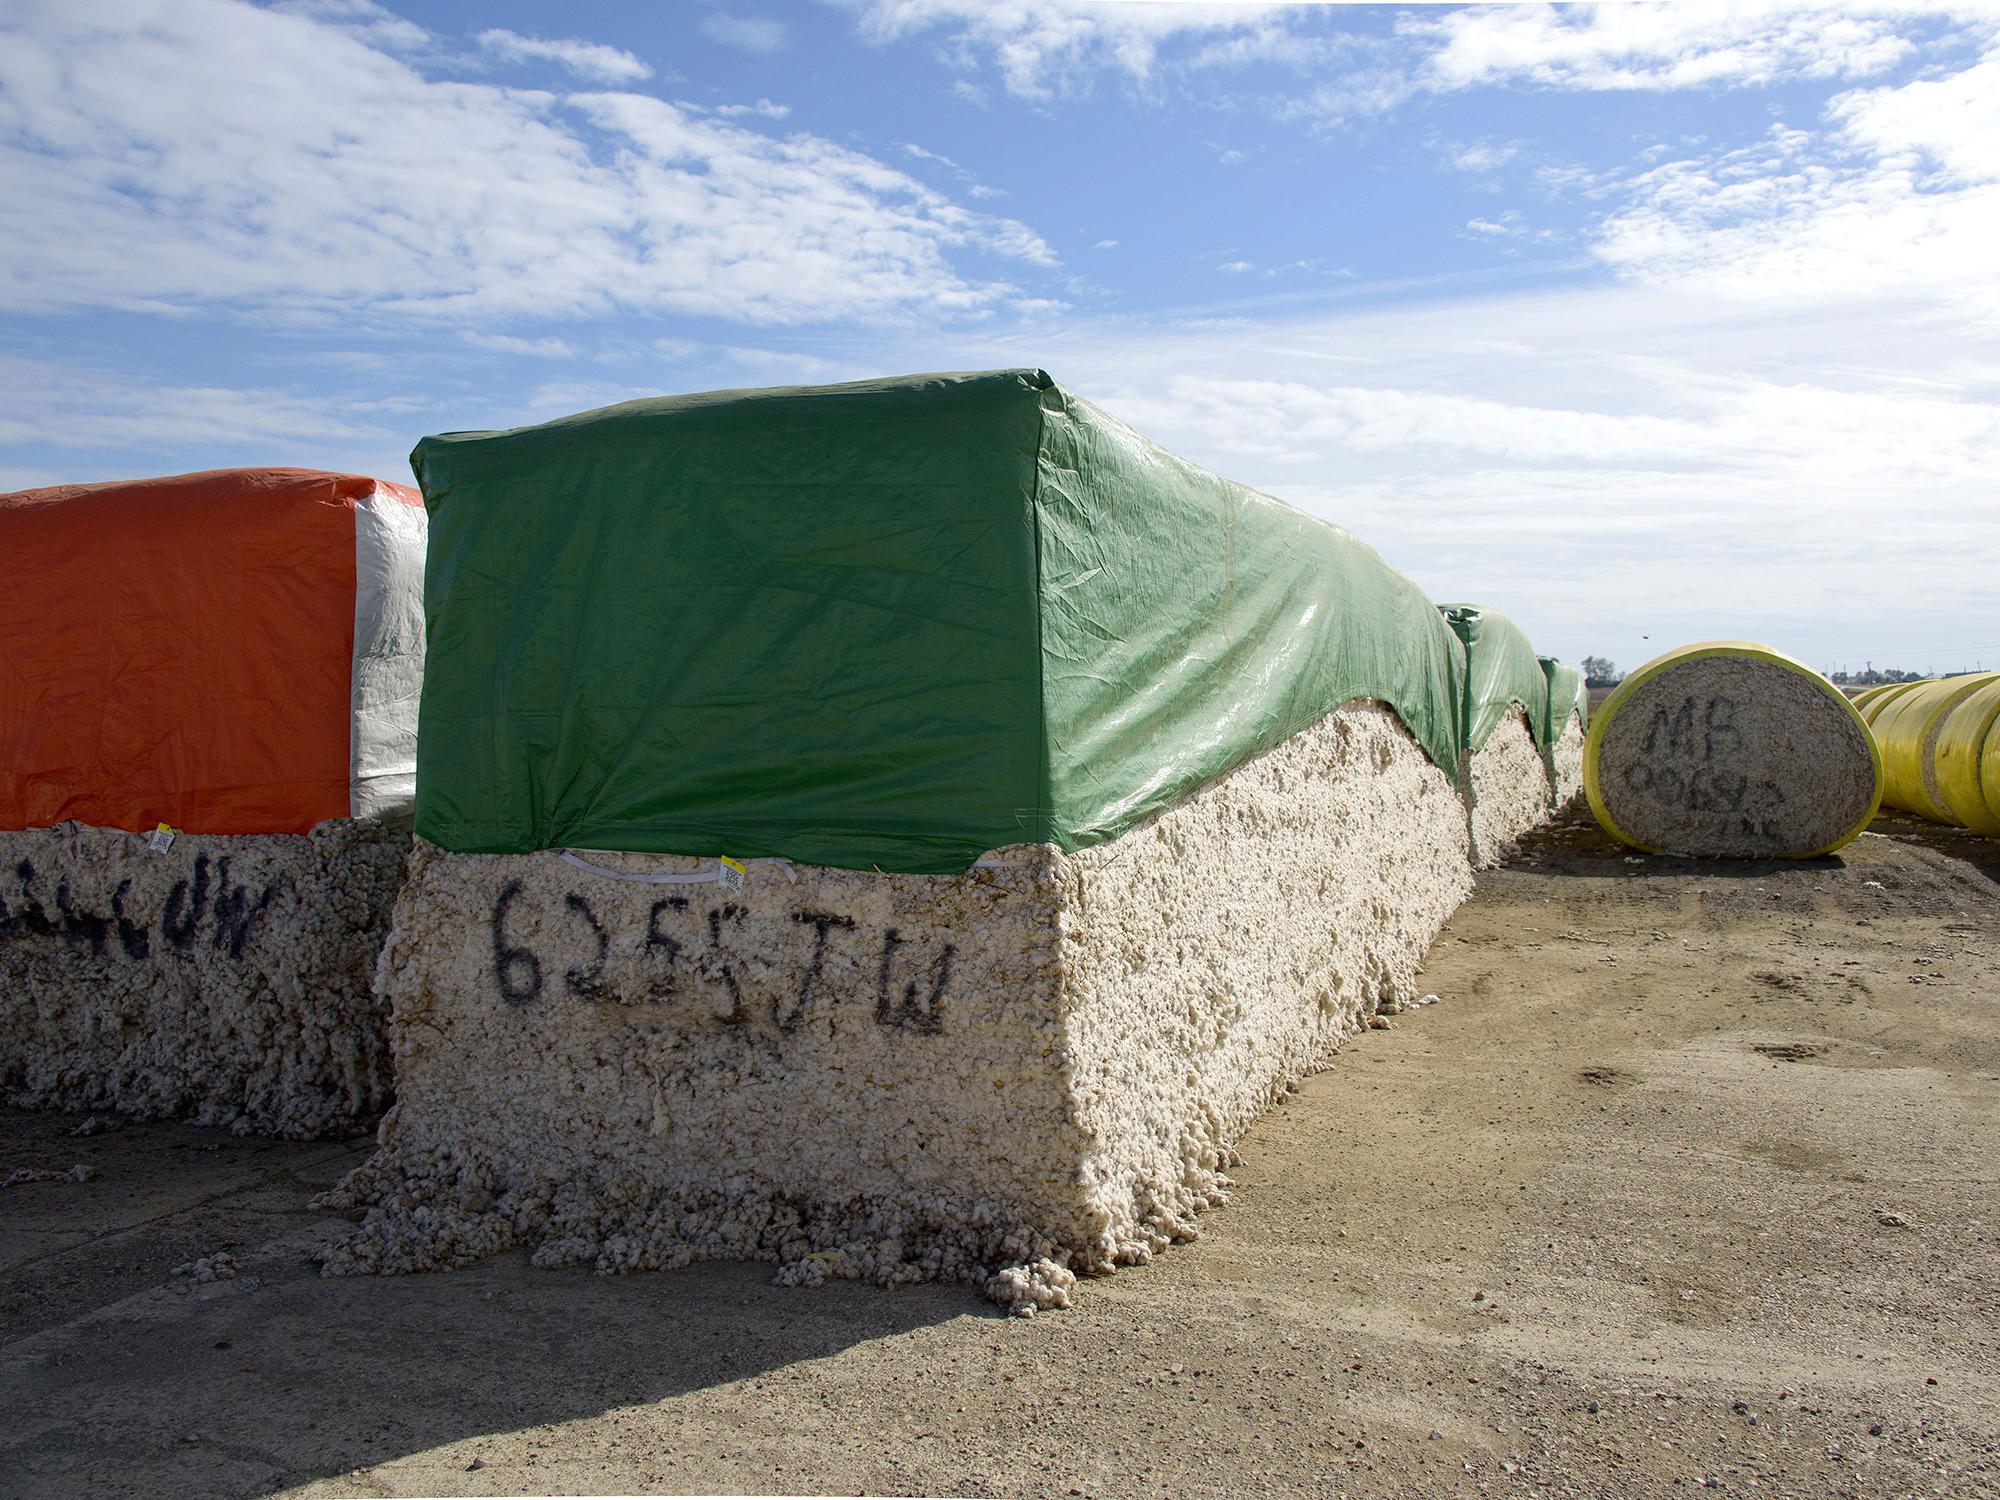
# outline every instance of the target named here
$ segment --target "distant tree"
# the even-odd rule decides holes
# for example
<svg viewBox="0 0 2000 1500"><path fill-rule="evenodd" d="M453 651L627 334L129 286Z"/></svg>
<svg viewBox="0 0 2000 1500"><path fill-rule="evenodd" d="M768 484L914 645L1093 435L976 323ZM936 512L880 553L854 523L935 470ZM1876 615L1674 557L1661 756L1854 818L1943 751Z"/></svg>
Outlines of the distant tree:
<svg viewBox="0 0 2000 1500"><path fill-rule="evenodd" d="M1588 688L1616 686L1624 677L1611 660L1597 656L1585 656L1582 661L1581 666Z"/></svg>
<svg viewBox="0 0 2000 1500"><path fill-rule="evenodd" d="M1922 672L1893 668L1875 669L1871 665L1861 672L1837 671L1831 674L1831 680L1838 684L1857 687L1919 681L1937 674L1930 672Z"/></svg>

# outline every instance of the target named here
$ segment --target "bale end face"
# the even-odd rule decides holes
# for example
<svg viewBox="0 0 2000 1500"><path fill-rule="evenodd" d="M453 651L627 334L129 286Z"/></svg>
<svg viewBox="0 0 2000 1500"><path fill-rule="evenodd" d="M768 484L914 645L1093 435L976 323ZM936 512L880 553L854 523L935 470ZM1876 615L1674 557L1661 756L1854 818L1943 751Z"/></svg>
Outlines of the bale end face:
<svg viewBox="0 0 2000 1500"><path fill-rule="evenodd" d="M1701 857L1804 858L1828 853L1854 838L1873 817L1882 794L1881 760L1865 725L1837 689L1805 665L1747 642L1684 648L1638 670L1605 705L1591 728L1585 755L1585 789L1600 824L1619 840L1651 852Z"/></svg>

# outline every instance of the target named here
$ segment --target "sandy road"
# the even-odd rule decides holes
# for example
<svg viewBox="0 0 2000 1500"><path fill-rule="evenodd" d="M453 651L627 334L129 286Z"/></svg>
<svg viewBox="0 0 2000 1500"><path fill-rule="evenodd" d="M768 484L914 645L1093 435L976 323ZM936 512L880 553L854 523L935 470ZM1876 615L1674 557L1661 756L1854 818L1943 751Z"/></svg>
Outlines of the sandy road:
<svg viewBox="0 0 2000 1500"><path fill-rule="evenodd" d="M716 1266L622 1280L532 1271L514 1257L451 1276L321 1281L306 1252L347 1226L303 1207L364 1148L280 1145L156 1125L72 1138L77 1117L0 1114L0 1170L93 1166L95 1178L0 1189L0 1491L32 1495L158 1493L351 1495L711 1490L1131 1495L2000 1495L2000 846L1888 817L1837 860L1793 866L1636 861L1573 821L1482 882L1433 950L1425 980L1443 999L1364 1036L1244 1141L1238 1191L1197 1243L1085 1287L1074 1312L1007 1321L964 1289L770 1288L764 1267ZM220 1251L242 1266L234 1279L198 1283L173 1268Z"/></svg>

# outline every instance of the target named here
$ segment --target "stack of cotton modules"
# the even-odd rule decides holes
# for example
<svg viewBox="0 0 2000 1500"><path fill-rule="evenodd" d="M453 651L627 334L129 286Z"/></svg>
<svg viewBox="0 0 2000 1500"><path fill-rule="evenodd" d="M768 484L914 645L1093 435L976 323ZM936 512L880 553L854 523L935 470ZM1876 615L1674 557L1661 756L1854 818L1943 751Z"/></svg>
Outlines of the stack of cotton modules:
<svg viewBox="0 0 2000 1500"><path fill-rule="evenodd" d="M1854 704L1875 735L1884 765L1883 804L1933 820L1963 826L1989 836L2000 836L2000 673L1977 673L1948 678L1896 684L1857 695Z"/></svg>
<svg viewBox="0 0 2000 1500"><path fill-rule="evenodd" d="M391 1010L399 1095L376 1152L328 1201L369 1210L358 1233L326 1259L329 1272L431 1270L525 1243L540 1263L627 1271L719 1257L777 1260L784 1282L970 1280L1018 1312L1067 1303L1074 1276L1148 1259L1224 1196L1233 1140L1373 1013L1410 1002L1419 956L1472 885L1473 825L1490 852L1549 815L1562 764L1575 784L1580 687L1489 613L1473 652L1409 581L1348 534L1176 459L1033 370L639 401L535 428L424 439L412 459L432 515L416 849L379 974ZM1492 741L1473 754L1468 710Z"/></svg>
<svg viewBox="0 0 2000 1500"><path fill-rule="evenodd" d="M1439 606L1464 648L1466 668L1462 693L1463 789L1468 811L1469 850L1475 868L1499 864L1520 835L1546 818L1552 793L1557 808L1572 802L1581 791L1587 697L1580 672L1552 659L1536 656L1525 634L1504 616L1473 604Z"/></svg>
<svg viewBox="0 0 2000 1500"><path fill-rule="evenodd" d="M1883 796L1882 759L1862 717L1827 679L1796 660L1753 642L1700 643L1667 652L1628 676L1600 708L1586 744L1584 768L1588 799L1602 827L1622 841L1650 852L1699 857L1805 858L1831 853L1859 834L1873 817Z"/></svg>
<svg viewBox="0 0 2000 1500"><path fill-rule="evenodd" d="M384 1014L370 982L409 847L423 636L421 601L425 515L415 491L362 477L262 468L0 495L0 548L12 561L0 611L0 1086L8 1103L174 1117L296 1137L354 1134L380 1115L392 1093Z"/></svg>

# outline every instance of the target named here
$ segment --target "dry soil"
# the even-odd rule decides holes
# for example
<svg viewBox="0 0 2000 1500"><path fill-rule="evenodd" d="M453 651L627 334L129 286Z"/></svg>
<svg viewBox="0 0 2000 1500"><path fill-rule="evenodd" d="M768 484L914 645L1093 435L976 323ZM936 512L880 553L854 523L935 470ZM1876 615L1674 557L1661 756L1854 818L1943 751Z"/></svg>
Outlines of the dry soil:
<svg viewBox="0 0 2000 1500"><path fill-rule="evenodd" d="M0 1187L0 1491L30 1495L159 1493L353 1495L720 1491L1157 1495L1976 1496L2000 1492L2000 844L1888 816L1836 858L1797 864L1639 860L1576 819L1529 840L1514 864L1488 874L1433 948L1423 982L1442 999L1364 1036L1245 1138L1233 1201L1205 1217L1202 1240L1080 1288L1076 1310L1008 1320L963 1287L776 1289L765 1266L716 1265L612 1280L500 1258L450 1275L320 1280L308 1252L349 1226L304 1205L363 1156L365 1145L285 1144L160 1124L81 1134L74 1114L0 1115L0 1183L16 1168L95 1175Z"/></svg>

